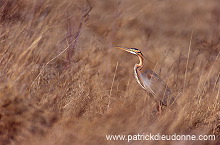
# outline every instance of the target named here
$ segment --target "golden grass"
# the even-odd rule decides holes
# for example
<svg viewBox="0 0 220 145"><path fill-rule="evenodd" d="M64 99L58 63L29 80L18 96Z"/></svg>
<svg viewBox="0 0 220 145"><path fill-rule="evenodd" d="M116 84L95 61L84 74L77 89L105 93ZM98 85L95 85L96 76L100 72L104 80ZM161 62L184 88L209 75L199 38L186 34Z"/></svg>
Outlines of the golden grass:
<svg viewBox="0 0 220 145"><path fill-rule="evenodd" d="M219 20L220 12L218 7L220 3L216 0L207 1L203 0L196 0L188 2L176 0L162 1L158 0L148 1L141 0L135 1L129 0L125 1L109 0L105 1L91 0L92 9L88 16L82 17L88 10L88 5L86 1L81 2L68 0L54 2L50 0L40 1L33 1L18 0L14 1L3 1L0 5L1 16L0 49L0 144L32 144L36 145L43 144L126 144L191 144L212 145L219 144L220 126L220 59ZM159 74L167 83L176 99L176 105L171 108L165 109L161 115L156 115L154 101L148 97L146 93L136 82L133 75L133 65L137 62L137 58L130 54L111 48L116 45L139 48L153 63L146 62L147 66ZM144 134L142 133L163 134L216 134L216 141L130 141L107 141L105 135L112 134Z"/></svg>

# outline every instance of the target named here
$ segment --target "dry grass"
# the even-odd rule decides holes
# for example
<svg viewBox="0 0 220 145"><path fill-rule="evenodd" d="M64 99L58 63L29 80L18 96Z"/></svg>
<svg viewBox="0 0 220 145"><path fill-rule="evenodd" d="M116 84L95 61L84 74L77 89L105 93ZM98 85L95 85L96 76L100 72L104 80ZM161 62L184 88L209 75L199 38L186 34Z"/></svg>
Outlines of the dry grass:
<svg viewBox="0 0 220 145"><path fill-rule="evenodd" d="M220 126L220 53L220 21L219 0L213 0L208 1L203 0L185 1L174 0L164 1L157 0L149 1L140 0L136 1L129 0L125 1L111 0L104 1L98 0L89 1L93 7L89 15L83 18L88 9L86 1L81 2L68 0L54 2L50 0L33 1L17 0L13 1L3 0L0 5L0 84L0 144L31 144L35 145L44 144L115 144L191 144L199 144L204 145L219 144ZM154 70L167 82L177 99L176 104L173 108L165 109L161 115L155 115L155 104L147 95L136 82L133 76L133 66L137 61L136 57L111 47L115 45L140 48L146 56L156 65L148 64L148 67ZM186 134L216 134L216 141L134 141L130 142L124 141L106 141L105 134L139 134L137 133Z"/></svg>

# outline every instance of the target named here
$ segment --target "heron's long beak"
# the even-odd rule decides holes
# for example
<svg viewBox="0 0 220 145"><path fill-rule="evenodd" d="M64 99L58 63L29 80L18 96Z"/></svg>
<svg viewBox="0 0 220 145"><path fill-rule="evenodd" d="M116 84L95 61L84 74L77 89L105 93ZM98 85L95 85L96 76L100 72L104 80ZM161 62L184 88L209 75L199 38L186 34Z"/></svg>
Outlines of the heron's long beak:
<svg viewBox="0 0 220 145"><path fill-rule="evenodd" d="M129 48L117 46L114 46L114 48L116 48L121 49L125 51L130 52L129 49Z"/></svg>
<svg viewBox="0 0 220 145"><path fill-rule="evenodd" d="M113 47L116 48L117 48L128 52L133 54L137 54L131 50L130 49L130 48L123 47L117 46Z"/></svg>

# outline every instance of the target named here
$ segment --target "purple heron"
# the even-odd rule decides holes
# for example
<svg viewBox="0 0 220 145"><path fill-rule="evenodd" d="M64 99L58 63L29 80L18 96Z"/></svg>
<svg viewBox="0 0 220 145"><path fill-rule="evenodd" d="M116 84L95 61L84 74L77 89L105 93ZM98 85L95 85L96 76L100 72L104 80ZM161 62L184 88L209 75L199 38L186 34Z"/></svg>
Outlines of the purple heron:
<svg viewBox="0 0 220 145"><path fill-rule="evenodd" d="M142 69L144 65L143 62L143 58L145 58L141 51L139 49L133 48L127 48L123 47L115 46L115 48L118 48L128 52L135 55L139 58L139 63L134 65L134 75L136 79L136 80L141 87L148 92L150 97L154 99L158 105L159 108L157 109L160 111L162 106L166 106L170 104L169 97L171 96L171 92L167 85L166 84L156 73L149 69L145 70L145 71Z"/></svg>

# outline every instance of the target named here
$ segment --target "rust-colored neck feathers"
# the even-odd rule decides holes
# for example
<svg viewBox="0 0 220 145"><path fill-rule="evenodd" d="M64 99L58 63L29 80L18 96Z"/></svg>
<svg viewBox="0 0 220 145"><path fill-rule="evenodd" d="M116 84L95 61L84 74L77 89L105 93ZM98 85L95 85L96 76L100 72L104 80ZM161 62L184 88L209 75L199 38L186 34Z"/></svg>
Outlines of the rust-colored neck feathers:
<svg viewBox="0 0 220 145"><path fill-rule="evenodd" d="M139 59L139 64L137 64L135 65L137 69L140 69L140 71L143 67L143 56L139 55L137 55Z"/></svg>
<svg viewBox="0 0 220 145"><path fill-rule="evenodd" d="M141 72L140 71L143 67L143 56L139 55L137 55L139 59L139 64L135 64L134 69L134 75L136 79L136 80L143 89L146 89L143 84L144 83L140 81L141 77L140 79L141 75Z"/></svg>

